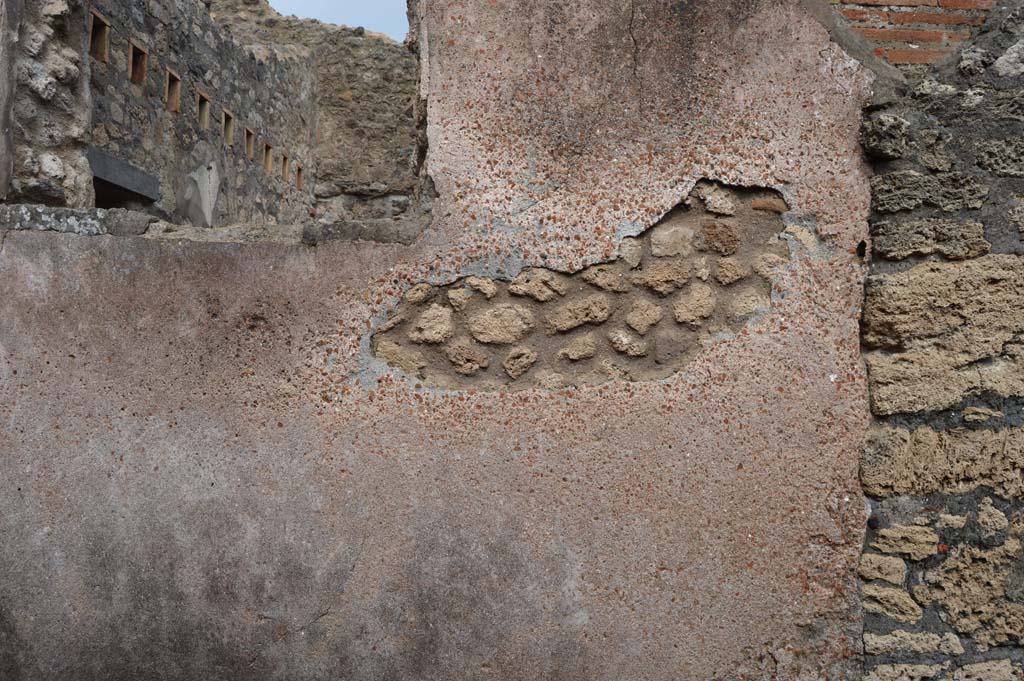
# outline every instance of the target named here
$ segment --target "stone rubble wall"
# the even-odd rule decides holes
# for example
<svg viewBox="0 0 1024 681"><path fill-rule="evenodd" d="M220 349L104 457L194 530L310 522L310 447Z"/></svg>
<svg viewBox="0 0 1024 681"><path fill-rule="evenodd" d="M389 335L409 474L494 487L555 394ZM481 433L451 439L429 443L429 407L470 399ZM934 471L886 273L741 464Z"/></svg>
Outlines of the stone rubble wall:
<svg viewBox="0 0 1024 681"><path fill-rule="evenodd" d="M1015 681L1024 678L1024 475L1024 147L1024 2L998 2L976 39L964 43L960 51L912 81L905 96L866 114L861 138L875 164L872 219L873 255L863 318L863 342L876 421L862 454L862 484L873 509L860 570L865 618L866 681L933 679ZM991 3L961 3L969 16Z"/></svg>
<svg viewBox="0 0 1024 681"><path fill-rule="evenodd" d="M315 180L314 144L317 114L313 104L314 80L304 63L239 46L213 20L204 4L196 0L153 0L141 12L131 0L103 0L92 3L111 23L109 64L92 61L93 120L92 145L160 178L163 195L157 207L167 214L184 213L192 173L199 173L200 184L212 171L221 191L212 212L213 226L235 223L302 222L309 218ZM129 39L149 50L146 84L136 85L127 78ZM166 110L167 68L182 78L181 110L177 113ZM210 98L209 129L202 129L197 109L200 92ZM232 138L225 137L222 126L225 109L235 118ZM271 169L267 172L261 161L265 143L273 147ZM246 129L255 134L253 158L247 158ZM304 174L304 187L300 192L297 176L300 167ZM286 179L282 163L285 155L291 160Z"/></svg>
<svg viewBox="0 0 1024 681"><path fill-rule="evenodd" d="M88 81L88 64L86 60L88 12L83 0L47 0L38 2L24 2L17 25L11 27L17 36L12 62L14 73L12 101L13 174L7 201L84 208L94 205L92 175L85 155L90 133L90 99Z"/></svg>
<svg viewBox="0 0 1024 681"><path fill-rule="evenodd" d="M429 180L421 174L425 142L421 133L424 109L417 96L417 58L414 50L385 36L364 30L279 15L265 0L213 0L212 15L242 41L310 62L317 81L315 100L319 121L316 143L318 160L317 219L311 223L304 238L309 245L329 240L361 240L410 244L427 226L433 196Z"/></svg>
<svg viewBox="0 0 1024 681"><path fill-rule="evenodd" d="M404 301L379 329L373 344L377 357L433 388L488 389L542 387L551 389L621 380L631 381L662 380L684 368L707 346L742 333L751 317L771 314L771 281L790 260L790 249L814 248L812 235L795 224L787 228L780 216L789 208L776 191L728 188L716 183L701 182L687 201L658 224L638 237L626 238L619 258L568 275L544 268L528 269L509 281L472 275L443 288L420 282L405 293Z"/></svg>
<svg viewBox="0 0 1024 681"><path fill-rule="evenodd" d="M4 200L9 192L14 166L14 153L11 123L15 77L14 64L14 53L17 39L16 30L20 23L21 9L21 0L5 0L0 6L0 200Z"/></svg>

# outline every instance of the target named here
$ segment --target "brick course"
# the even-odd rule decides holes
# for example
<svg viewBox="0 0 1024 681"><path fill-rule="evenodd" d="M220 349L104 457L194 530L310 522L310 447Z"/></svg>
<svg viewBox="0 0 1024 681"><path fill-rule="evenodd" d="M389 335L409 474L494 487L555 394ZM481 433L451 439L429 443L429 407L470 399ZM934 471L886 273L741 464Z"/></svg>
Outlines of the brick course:
<svg viewBox="0 0 1024 681"><path fill-rule="evenodd" d="M877 55L898 66L912 69L939 61L951 52L951 47L968 40L983 23L992 5L991 0L858 0L854 2L832 2L839 14L852 25L853 29L873 46Z"/></svg>

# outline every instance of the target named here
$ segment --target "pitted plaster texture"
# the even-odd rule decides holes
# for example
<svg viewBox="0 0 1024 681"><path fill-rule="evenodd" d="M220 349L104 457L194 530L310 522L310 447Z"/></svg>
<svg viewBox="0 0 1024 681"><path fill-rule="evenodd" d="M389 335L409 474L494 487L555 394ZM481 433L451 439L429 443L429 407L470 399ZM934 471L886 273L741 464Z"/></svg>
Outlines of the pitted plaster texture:
<svg viewBox="0 0 1024 681"><path fill-rule="evenodd" d="M857 335L864 269L855 252L867 235L868 180L857 151L859 109L869 96L869 77L815 21L789 2L719 2L714 7L597 0L479 3L438 1L419 4L432 173L443 207L412 247L357 243L303 247L198 243L10 232L0 265L0 448L0 629L9 643L0 661L22 678L193 678L217 669L222 678L271 679L858 679L861 618L856 576L866 511L857 481L857 452L867 424L867 397ZM372 331L413 284L446 285L467 276L512 279L530 266L572 272L631 249L622 237L641 233L686 197L700 178L779 190L791 207L787 227L803 248L771 282L772 312L710 348L670 379L556 390L434 391L389 368L369 351Z"/></svg>

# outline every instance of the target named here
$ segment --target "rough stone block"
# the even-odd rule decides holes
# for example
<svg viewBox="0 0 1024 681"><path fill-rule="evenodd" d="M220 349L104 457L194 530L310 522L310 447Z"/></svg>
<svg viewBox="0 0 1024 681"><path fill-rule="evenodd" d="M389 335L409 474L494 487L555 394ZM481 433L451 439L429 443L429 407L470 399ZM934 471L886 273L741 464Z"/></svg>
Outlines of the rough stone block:
<svg viewBox="0 0 1024 681"><path fill-rule="evenodd" d="M872 405L878 414L936 410L952 407L969 394L986 391L1005 396L1024 395L1024 361L1017 340L1024 328L1024 261L1015 255L992 255L959 263L927 263L897 274L876 276L869 279L864 314L864 341L868 348L879 348L866 354L872 385Z"/></svg>

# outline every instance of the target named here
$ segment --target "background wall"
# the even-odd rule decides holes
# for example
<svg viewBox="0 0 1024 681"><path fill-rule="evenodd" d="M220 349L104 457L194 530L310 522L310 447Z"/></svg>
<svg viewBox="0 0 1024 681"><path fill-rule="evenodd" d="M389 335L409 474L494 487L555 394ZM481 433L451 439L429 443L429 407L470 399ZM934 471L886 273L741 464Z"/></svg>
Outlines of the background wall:
<svg viewBox="0 0 1024 681"><path fill-rule="evenodd" d="M300 222L308 218L315 178L313 143L316 134L315 83L313 76L302 64L283 61L271 52L258 55L233 43L211 19L205 6L197 1L149 3L141 13L134 3L105 0L92 5L111 21L112 33L109 63L92 63L93 120L92 145L157 177L161 182L163 195L157 207L170 214L178 209L192 173L215 163L221 192L214 213L214 225L242 222ZM128 78L129 39L149 50L148 74L144 86L131 83ZM172 69L182 80L181 113L165 110L166 69ZM209 129L202 129L197 111L199 91L205 93L211 102ZM225 108L234 116L234 138L228 141L222 133L222 118ZM264 143L273 146L272 168L267 172L260 161ZM255 156L246 158L245 129L255 133ZM295 174L300 167L306 176L305 188L300 192ZM282 159L290 158L289 178L283 179Z"/></svg>
<svg viewBox="0 0 1024 681"><path fill-rule="evenodd" d="M312 65L318 82L315 104L319 115L318 148L317 219L307 237L312 242L324 239L357 239L409 243L425 229L433 196L428 177L420 177L425 146L422 130L424 111L417 97L417 58L414 50L381 34L278 15L265 0L254 3L237 0L217 0L212 4L215 17L233 30L240 40L288 55L296 55Z"/></svg>

